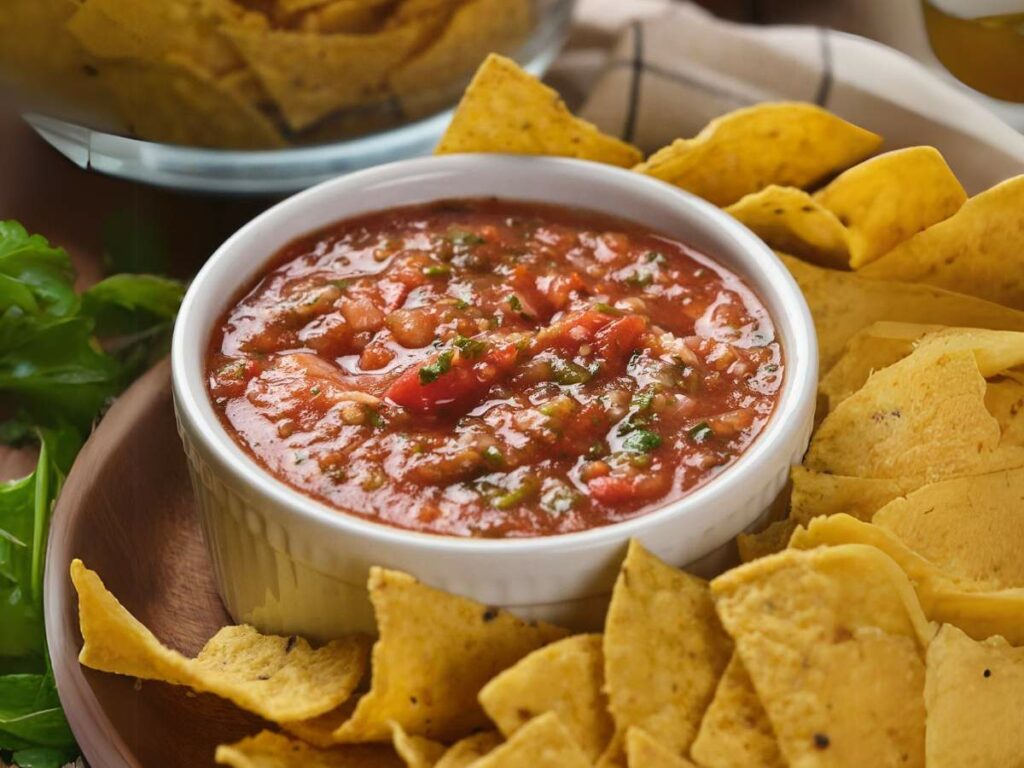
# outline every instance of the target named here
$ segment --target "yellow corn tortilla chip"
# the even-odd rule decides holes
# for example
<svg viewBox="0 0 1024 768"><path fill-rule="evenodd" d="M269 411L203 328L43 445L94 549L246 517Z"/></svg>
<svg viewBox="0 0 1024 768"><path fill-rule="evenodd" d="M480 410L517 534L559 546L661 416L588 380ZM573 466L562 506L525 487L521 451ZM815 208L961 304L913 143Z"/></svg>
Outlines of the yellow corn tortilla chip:
<svg viewBox="0 0 1024 768"><path fill-rule="evenodd" d="M810 308L818 335L820 371L828 371L841 354L847 341L866 326L879 320L1022 331L1024 327L1024 313L970 296L954 293L930 286L866 279L857 274L819 268L780 252L781 258L799 285Z"/></svg>
<svg viewBox="0 0 1024 768"><path fill-rule="evenodd" d="M1016 308L1024 308L1024 211L1024 174L1003 182L969 199L953 216L924 230L858 271L864 277L922 283L958 291Z"/></svg>
<svg viewBox="0 0 1024 768"><path fill-rule="evenodd" d="M826 413L834 410L837 405L859 389L874 371L880 370L905 357L911 353L916 342L926 334L941 330L943 326L880 321L865 327L849 340L842 355L822 378L819 384L819 394L825 398Z"/></svg>
<svg viewBox="0 0 1024 768"><path fill-rule="evenodd" d="M761 768L782 768L786 765L779 752L777 740L768 717L738 654L734 653L717 687L714 698L704 715L698 734L691 748L691 755L698 764L710 768L745 768L752 765Z"/></svg>
<svg viewBox="0 0 1024 768"><path fill-rule="evenodd" d="M696 734L704 711L711 700L718 680L731 654L731 645L716 616L706 582L660 561L633 539L616 582L606 620L604 646L606 691L619 740L609 748L609 760L614 749L622 749L626 731L634 726L658 735L664 747L674 754L685 755Z"/></svg>
<svg viewBox="0 0 1024 768"><path fill-rule="evenodd" d="M789 538L796 526L795 522L789 519L785 519L772 522L760 532L748 534L739 534L736 539L739 554L741 562L748 562L780 551L787 546Z"/></svg>
<svg viewBox="0 0 1024 768"><path fill-rule="evenodd" d="M463 87L475 69L491 53L514 53L528 36L533 22L533 10L529 0L471 0L455 11L446 27L431 45L397 69L389 78L390 89L397 95L407 116L419 116L436 110L450 102L452 96Z"/></svg>
<svg viewBox="0 0 1024 768"><path fill-rule="evenodd" d="M212 637L194 660L164 646L107 591L98 575L76 559L71 564L71 577L79 597L79 616L84 643L79 660L84 666L102 671L188 686L197 691L211 693L230 700L243 709L276 722L314 717L337 707L349 698L365 672L368 643L367 638L355 636L331 642L315 650L303 638L262 635L250 626L227 626Z"/></svg>
<svg viewBox="0 0 1024 768"><path fill-rule="evenodd" d="M321 35L309 32L238 27L225 28L225 33L237 48L242 57L257 75L277 105L292 130L302 130L337 110L382 101L387 75L411 54L420 41L423 30L414 23L389 30L366 35L346 34Z"/></svg>
<svg viewBox="0 0 1024 768"><path fill-rule="evenodd" d="M473 768L554 768L590 768L591 764L568 730L560 721L554 712L549 712L532 720L520 729L507 741L473 763Z"/></svg>
<svg viewBox="0 0 1024 768"><path fill-rule="evenodd" d="M340 726L350 718L358 702L358 697L353 697L340 706L320 716L299 720L285 721L280 723L281 727L287 732L312 745L326 749L337 744L333 734Z"/></svg>
<svg viewBox="0 0 1024 768"><path fill-rule="evenodd" d="M494 731L486 731L465 738L457 742L447 750L435 768L465 768L474 764L476 760L487 754L503 742L501 735Z"/></svg>
<svg viewBox="0 0 1024 768"><path fill-rule="evenodd" d="M838 217L849 230L849 266L857 269L873 261L913 235L953 215L967 199L965 192L939 152L932 147L918 146L889 152L866 160L844 172L814 196L819 203Z"/></svg>
<svg viewBox="0 0 1024 768"><path fill-rule="evenodd" d="M518 154L569 156L624 167L633 166L642 156L638 149L616 138L603 134L593 125L573 115L555 91L524 71L510 59L492 54L481 65L465 93L446 132L435 150L436 154L467 152L500 152Z"/></svg>
<svg viewBox="0 0 1024 768"><path fill-rule="evenodd" d="M1024 373L1008 371L1001 375L988 380L985 399L986 407L1000 425L1002 435L1001 444L1024 445Z"/></svg>
<svg viewBox="0 0 1024 768"><path fill-rule="evenodd" d="M248 737L230 745L217 746L215 757L216 763L236 768L400 768L403 764L389 745L349 745L323 750L269 731L262 731L255 736Z"/></svg>
<svg viewBox="0 0 1024 768"><path fill-rule="evenodd" d="M446 18L461 4L466 0L401 0L388 19L388 25L397 26L413 21L422 21L426 19L441 18Z"/></svg>
<svg viewBox="0 0 1024 768"><path fill-rule="evenodd" d="M395 751L405 764L406 768L433 768L445 753L446 747L441 743L421 737L408 735L397 723L392 723L392 741Z"/></svg>
<svg viewBox="0 0 1024 768"><path fill-rule="evenodd" d="M372 653L372 677L370 691L360 699L351 718L334 733L340 742L390 740L392 720L409 733L442 741L457 739L489 725L476 696L490 679L536 649L567 634L562 629L542 623L528 623L500 610L425 586L406 574L374 567L368 583L380 634Z"/></svg>
<svg viewBox="0 0 1024 768"><path fill-rule="evenodd" d="M243 65L239 55L221 33L223 23L230 22L231 26L250 26L258 22L259 16L244 13L241 8L226 0L165 0L141 3L130 0L86 0L69 23L69 29L87 51L101 58L129 58L157 65L169 55L186 56L196 63L197 68L211 75L222 75Z"/></svg>
<svg viewBox="0 0 1024 768"><path fill-rule="evenodd" d="M174 144L239 149L263 149L283 146L285 142L278 126L240 91L236 79L218 80L196 68L186 60L170 56L160 64L104 67L98 77L108 89L128 133L149 140Z"/></svg>
<svg viewBox="0 0 1024 768"><path fill-rule="evenodd" d="M479 699L484 710L506 739L535 717L546 712L554 712L591 760L596 760L610 741L614 729L603 688L602 636L596 633L569 637L535 651L490 681L480 692Z"/></svg>
<svg viewBox="0 0 1024 768"><path fill-rule="evenodd" d="M646 732L636 727L629 729L626 736L626 743L627 761L629 768L697 768L690 760L677 755L666 749L656 740Z"/></svg>
<svg viewBox="0 0 1024 768"><path fill-rule="evenodd" d="M306 31L322 34L337 34L368 33L373 32L380 23L382 16L387 10L391 0L318 0L317 4L302 17L301 28Z"/></svg>
<svg viewBox="0 0 1024 768"><path fill-rule="evenodd" d="M1024 624L1019 620L1024 613L1024 589L1016 588L990 592L977 592L979 585L961 577L957 579L912 550L886 529L841 514L830 517L814 519L805 529L797 529L789 546L795 549L810 549L816 547L847 544L868 545L883 552L899 565L913 583L923 610L929 619L939 623L955 624L977 640L996 634L1003 635L1016 644L1024 641Z"/></svg>
<svg viewBox="0 0 1024 768"><path fill-rule="evenodd" d="M731 205L744 196L771 185L807 187L871 155L881 144L881 137L847 122L827 111L810 103L780 102L760 104L734 111L713 120L693 139L680 139L661 149L635 168L639 172L659 178L700 196L719 206Z"/></svg>
<svg viewBox="0 0 1024 768"><path fill-rule="evenodd" d="M925 699L927 714L926 758L929 768L960 768L964 766L1020 766L1024 750L1024 731L1021 727L1021 714L1024 710L1024 648L1013 648L1002 637L993 637L980 642L971 639L956 627L944 625L928 648Z"/></svg>
<svg viewBox="0 0 1024 768"><path fill-rule="evenodd" d="M920 347L913 354L873 375L860 390L843 401L827 416L812 439L804 464L815 471L862 477L899 479L922 478L925 483L956 475L1023 465L1024 453L1020 447L1000 447L1000 426L984 405L986 385L973 350L964 349L948 352Z"/></svg>
<svg viewBox="0 0 1024 768"><path fill-rule="evenodd" d="M1024 468L976 476L952 479L925 486L904 497L893 500L875 513L872 523L890 532L909 548L937 566L948 577L961 586L985 590L997 590L1024 586L1024 481Z"/></svg>
<svg viewBox="0 0 1024 768"><path fill-rule="evenodd" d="M772 724L786 763L803 766L924 766L924 667L921 653L933 633L901 568L877 549L856 544L808 551L790 550L741 566L715 579L711 586L720 618L736 643L737 651Z"/></svg>
<svg viewBox="0 0 1024 768"><path fill-rule="evenodd" d="M845 513L863 521L870 521L875 513L892 500L901 496L918 486L918 480L905 483L898 479L852 477L812 471L803 466L795 466L791 471L792 488L790 516L797 524L805 524L815 517Z"/></svg>
<svg viewBox="0 0 1024 768"><path fill-rule="evenodd" d="M823 266L840 269L845 268L849 260L846 229L836 216L817 202L806 192L797 188L772 185L745 196L724 210L749 228L770 246Z"/></svg>

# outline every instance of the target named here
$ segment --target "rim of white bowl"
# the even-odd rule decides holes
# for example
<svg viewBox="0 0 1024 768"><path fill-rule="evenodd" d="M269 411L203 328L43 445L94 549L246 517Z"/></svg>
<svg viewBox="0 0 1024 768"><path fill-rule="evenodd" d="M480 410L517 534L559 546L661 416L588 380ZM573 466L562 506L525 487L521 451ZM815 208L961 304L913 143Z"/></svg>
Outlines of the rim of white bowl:
<svg viewBox="0 0 1024 768"><path fill-rule="evenodd" d="M793 448L786 443L806 425L808 404L814 403L817 381L817 344L812 317L798 285L774 252L746 227L709 202L660 180L612 166L569 158L492 154L457 154L398 161L339 177L295 194L258 215L223 243L195 276L181 306L173 337L171 357L174 398L181 419L196 426L189 434L234 477L274 503L277 510L360 538L442 554L516 555L571 551L620 542L695 508L717 504L733 488L781 460L788 464ZM743 267L726 266L747 282L751 271L760 271L762 286L754 290L763 303L785 307L784 318L768 308L784 349L785 376L779 400L762 432L731 465L696 489L664 506L623 521L571 533L519 538L481 538L450 536L405 529L370 520L319 501L278 479L243 450L227 432L214 411L205 386L205 356L213 327L197 327L196 308L214 303L217 318L253 279L237 280L234 294L208 293L211 279L235 260L253 260L251 255L238 247L258 232L294 215L315 200L356 192L363 187L439 172L480 173L485 165L492 171L528 164L537 175L571 172L592 178L595 196L609 184L673 198L674 203L697 211L707 224L735 242L737 251L755 256ZM312 226L307 233L361 214L354 213ZM500 173L496 173L493 195L502 199ZM278 248L260 256L260 265L268 264ZM530 202L532 198L518 194L506 198ZM775 301L766 301L764 285L774 294ZM442 191L431 199L442 200L453 196ZM601 210L583 203L579 208ZM407 204L396 200L393 208ZM546 202L541 195L533 201Z"/></svg>

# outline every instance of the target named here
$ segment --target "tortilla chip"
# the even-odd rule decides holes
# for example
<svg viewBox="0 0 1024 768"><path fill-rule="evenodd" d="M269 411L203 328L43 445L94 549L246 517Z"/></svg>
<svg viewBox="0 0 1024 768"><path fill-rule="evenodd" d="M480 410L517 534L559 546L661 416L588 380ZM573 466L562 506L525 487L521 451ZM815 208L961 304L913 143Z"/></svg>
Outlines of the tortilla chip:
<svg viewBox="0 0 1024 768"><path fill-rule="evenodd" d="M163 63L150 66L111 66L101 70L99 77L109 90L128 133L149 140L174 144L239 149L256 149L280 147L285 143L278 126L240 91L234 79L218 80L196 68L186 60L169 56Z"/></svg>
<svg viewBox="0 0 1024 768"><path fill-rule="evenodd" d="M506 738L537 716L546 712L554 712L591 760L596 760L610 741L614 729L603 690L603 674L602 637L596 633L569 637L535 651L490 681L480 692L479 699L485 711Z"/></svg>
<svg viewBox="0 0 1024 768"><path fill-rule="evenodd" d="M790 516L797 524L805 524L815 517L845 513L863 521L870 521L875 513L892 500L901 496L918 486L918 481L904 483L899 479L863 478L815 472L803 466L796 466L791 469L792 490Z"/></svg>
<svg viewBox="0 0 1024 768"><path fill-rule="evenodd" d="M553 711L535 718L521 728L506 742L472 764L473 768L552 768L591 768L591 762Z"/></svg>
<svg viewBox="0 0 1024 768"><path fill-rule="evenodd" d="M632 166L643 157L638 149L616 138L601 133L594 125L572 115L556 92L523 70L511 60L498 55L490 55L478 70L461 101L445 134L435 150L436 154L468 152L499 152L519 154L569 156L624 167Z"/></svg>
<svg viewBox="0 0 1024 768"><path fill-rule="evenodd" d="M400 768L403 764L388 745L352 745L323 750L269 731L262 731L255 736L248 737L230 745L219 745L216 750L215 762L235 768Z"/></svg>
<svg viewBox="0 0 1024 768"><path fill-rule="evenodd" d="M421 40L422 31L419 26L411 24L374 34L358 35L341 34L323 35L300 31L226 27L225 32L272 97L292 130L302 130L337 110L384 100L386 76L409 56Z"/></svg>
<svg viewBox="0 0 1024 768"><path fill-rule="evenodd" d="M464 0L401 0L390 16L387 23L390 26L399 26L406 23L440 17L443 19L448 17Z"/></svg>
<svg viewBox="0 0 1024 768"><path fill-rule="evenodd" d="M731 654L731 645L716 616L706 582L660 561L633 539L616 582L606 620L604 644L606 690L621 749L627 730L635 726L659 736L664 747L674 754L685 755L695 736L705 709L711 701L718 680Z"/></svg>
<svg viewBox="0 0 1024 768"><path fill-rule="evenodd" d="M1016 372L1008 371L1002 375L989 380L987 384L985 399L986 407L1000 425L1001 433L1001 444L1024 445L1024 374Z"/></svg>
<svg viewBox="0 0 1024 768"><path fill-rule="evenodd" d="M406 768L433 768L445 753L446 747L441 743L421 737L408 735L397 723L392 723L392 741L395 751L405 764Z"/></svg>
<svg viewBox="0 0 1024 768"><path fill-rule="evenodd" d="M336 745L334 733L340 726L350 718L357 705L359 698L353 697L337 708L317 717L299 720L280 722L281 727L287 732L312 745L326 749Z"/></svg>
<svg viewBox="0 0 1024 768"><path fill-rule="evenodd" d="M305 31L323 34L339 34L370 33L376 29L390 4L390 0L318 0L312 11L304 15L301 22L301 28Z"/></svg>
<svg viewBox="0 0 1024 768"><path fill-rule="evenodd" d="M748 534L739 534L736 539L740 560L745 563L780 551L787 546L789 538L796 526L795 522L789 519L774 521L760 532Z"/></svg>
<svg viewBox="0 0 1024 768"><path fill-rule="evenodd" d="M859 274L869 278L923 283L938 287L951 289L1016 308L1024 308L1024 218L1024 174L1003 182L969 199L956 214L909 239L879 259L860 270Z"/></svg>
<svg viewBox="0 0 1024 768"><path fill-rule="evenodd" d="M471 765L478 759L487 754L503 742L502 737L496 731L487 731L464 738L452 745L434 768L466 768Z"/></svg>
<svg viewBox="0 0 1024 768"><path fill-rule="evenodd" d="M788 764L806 766L924 766L924 667L921 656L932 632L923 615L908 579L894 562L873 547L849 545L808 551L788 550L729 571L711 583L719 616L732 637L777 736L780 750Z"/></svg>
<svg viewBox="0 0 1024 768"><path fill-rule="evenodd" d="M849 259L846 229L835 215L815 201L808 193L796 188L772 185L745 196L724 210L749 228L770 246L826 267L845 268Z"/></svg>
<svg viewBox="0 0 1024 768"><path fill-rule="evenodd" d="M926 334L941 330L944 326L880 321L871 324L857 333L847 342L844 352L819 383L819 394L824 397L827 409L826 413L834 410L837 405L859 389L874 371L880 370L905 357L913 351L915 343Z"/></svg>
<svg viewBox="0 0 1024 768"><path fill-rule="evenodd" d="M521 45L530 32L533 21L533 10L529 0L471 0L457 9L449 23L430 46L393 72L389 79L390 88L398 97L406 116L423 115L447 105L468 80L476 68L492 53L512 53Z"/></svg>
<svg viewBox="0 0 1024 768"><path fill-rule="evenodd" d="M864 327L880 320L1022 331L1024 327L1024 313L970 296L953 293L932 286L864 279L860 275L819 268L790 256L780 253L782 259L799 285L810 308L818 335L820 371L828 371L838 358L848 340Z"/></svg>
<svg viewBox="0 0 1024 768"><path fill-rule="evenodd" d="M373 567L368 583L371 596L381 637L373 647L371 691L360 699L351 718L334 733L339 742L390 740L392 720L410 734L445 741L460 738L487 726L489 721L477 701L478 692L493 677L539 647L566 635L565 630L542 623L527 623L503 611L425 586L404 573Z"/></svg>
<svg viewBox="0 0 1024 768"><path fill-rule="evenodd" d="M243 64L237 53L221 33L221 23L230 20L233 26L248 26L258 17L246 14L227 0L162 0L158 2L135 2L131 0L86 0L69 23L69 28L86 50L101 58L129 58L151 64L159 64L169 55L187 57L202 71L210 75L219 76L238 68Z"/></svg>
<svg viewBox="0 0 1024 768"><path fill-rule="evenodd" d="M882 143L881 137L847 122L827 111L808 102L764 103L734 111L713 120L693 139L680 139L661 149L635 168L639 172L664 180L720 206L727 206L772 184L805 188L871 155Z"/></svg>
<svg viewBox="0 0 1024 768"><path fill-rule="evenodd" d="M1024 589L1011 589L994 592L969 592L952 588L942 588L929 595L928 613L931 619L937 622L955 625L977 641L996 635L1004 637L1013 645L1024 645L1024 622L1020 621L1024 613Z"/></svg>
<svg viewBox="0 0 1024 768"><path fill-rule="evenodd" d="M1014 462L996 451L1000 441L1000 426L984 406L986 383L973 352L968 349L946 353L920 348L910 356L874 374L861 389L839 404L825 419L813 437L804 462L811 470L860 477L901 479L920 478L927 482L979 470L986 466L1014 466Z"/></svg>
<svg viewBox="0 0 1024 768"><path fill-rule="evenodd" d="M705 713L697 736L691 748L691 754L699 765L717 768L746 768L753 765L762 768L782 768L786 765L779 752L778 743L768 717L738 654L734 653L717 687L713 701Z"/></svg>
<svg viewBox="0 0 1024 768"><path fill-rule="evenodd" d="M964 766L1018 766L1024 753L1024 731L1021 727L1021 714L1024 710L1024 648L1013 648L1002 637L993 637L981 642L974 641L955 627L947 625L942 627L928 649L925 700L927 711L926 757L929 768L960 768Z"/></svg>
<svg viewBox="0 0 1024 768"><path fill-rule="evenodd" d="M953 479L925 486L902 498L895 499L874 514L874 524L892 533L909 548L934 564L959 585L984 590L997 590L1024 586L1024 481L1024 468L996 473Z"/></svg>
<svg viewBox="0 0 1024 768"><path fill-rule="evenodd" d="M697 768L690 760L676 755L666 749L656 740L643 730L635 727L628 730L626 737L626 745L627 759L629 768Z"/></svg>
<svg viewBox="0 0 1024 768"><path fill-rule="evenodd" d="M188 686L198 692L209 692L231 701L243 709L276 722L314 717L337 707L349 698L365 672L368 643L367 638L355 636L331 642L315 650L303 638L262 635L250 626L227 626L214 635L194 660L164 646L107 591L98 575L76 559L71 564L71 577L79 596L79 614L84 643L79 660L84 666L102 671Z"/></svg>
<svg viewBox="0 0 1024 768"><path fill-rule="evenodd" d="M967 199L966 193L938 151L930 146L919 146L889 152L869 159L847 170L814 196L817 202L833 213L848 227L849 266L857 269L875 260L915 234L953 215Z"/></svg>

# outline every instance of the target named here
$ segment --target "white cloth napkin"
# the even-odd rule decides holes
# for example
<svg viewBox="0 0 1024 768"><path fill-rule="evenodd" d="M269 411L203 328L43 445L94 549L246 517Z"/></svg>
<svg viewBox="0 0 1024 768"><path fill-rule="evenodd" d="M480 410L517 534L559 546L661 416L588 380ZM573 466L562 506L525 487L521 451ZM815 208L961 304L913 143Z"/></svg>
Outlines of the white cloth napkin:
<svg viewBox="0 0 1024 768"><path fill-rule="evenodd" d="M694 136L711 118L736 108L768 100L800 100L814 102L885 137L887 149L924 144L938 147L971 194L1024 170L1024 136L1001 121L972 98L907 55L867 39L820 27L741 25L720 20L695 5L664 0L583 0L578 7L573 39L552 71L550 79L572 102L585 92L580 114L606 130L651 151L677 138Z"/></svg>

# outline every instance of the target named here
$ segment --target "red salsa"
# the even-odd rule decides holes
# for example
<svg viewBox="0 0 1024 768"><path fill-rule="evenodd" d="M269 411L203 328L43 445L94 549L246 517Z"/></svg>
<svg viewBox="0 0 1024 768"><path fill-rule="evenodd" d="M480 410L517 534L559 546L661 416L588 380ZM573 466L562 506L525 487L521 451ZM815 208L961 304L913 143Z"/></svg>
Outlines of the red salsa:
<svg viewBox="0 0 1024 768"><path fill-rule="evenodd" d="M736 275L686 245L627 222L583 210L496 200L455 200L397 209L344 221L286 247L251 290L227 312L212 339L208 357L208 393L228 432L271 473L288 484L351 514L398 527L454 536L527 537L584 530L635 517L679 498L728 467L755 440L772 413L783 379L783 355L767 310Z"/></svg>

